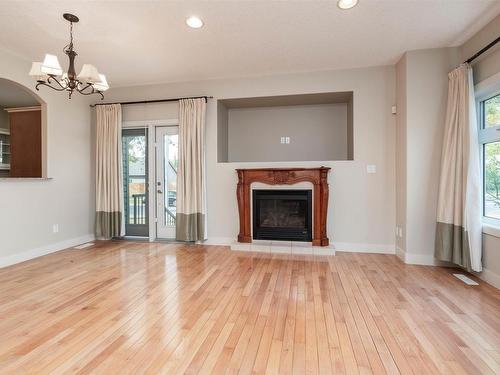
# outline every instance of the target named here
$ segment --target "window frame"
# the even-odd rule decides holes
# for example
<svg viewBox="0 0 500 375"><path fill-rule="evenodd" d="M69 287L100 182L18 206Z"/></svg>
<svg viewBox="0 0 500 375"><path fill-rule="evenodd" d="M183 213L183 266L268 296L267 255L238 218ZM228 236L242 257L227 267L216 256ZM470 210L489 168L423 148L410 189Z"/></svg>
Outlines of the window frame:
<svg viewBox="0 0 500 375"><path fill-rule="evenodd" d="M482 189L481 193L482 201L482 212L483 230L495 228L500 230L500 218L495 218L486 216L485 207L485 177L484 173L485 149L485 144L500 142L500 126L485 128L485 102L492 98L500 95L500 77L495 76L496 80L492 84L491 82L485 87L480 84L476 86L476 105L478 129L478 138L480 146L481 178L481 183Z"/></svg>

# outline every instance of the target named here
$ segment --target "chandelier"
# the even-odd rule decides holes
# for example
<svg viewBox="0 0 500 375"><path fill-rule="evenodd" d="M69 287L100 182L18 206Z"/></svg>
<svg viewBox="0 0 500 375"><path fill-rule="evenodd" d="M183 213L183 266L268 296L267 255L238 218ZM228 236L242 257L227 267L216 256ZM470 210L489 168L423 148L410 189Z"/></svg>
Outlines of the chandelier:
<svg viewBox="0 0 500 375"><path fill-rule="evenodd" d="M73 41L73 23L77 23L80 19L76 16L71 14L65 13L62 17L70 22L70 41L68 45L63 48L64 53L69 57L69 66L67 72L63 74L63 71L59 63L57 56L50 54L46 54L43 62L33 62L29 75L36 78L37 83L35 87L38 91L40 86L46 86L58 91L63 91L68 92L70 100L75 90L82 95L88 95L97 94L101 96L101 101L104 97L103 92L109 88L105 75L99 73L96 67L90 64L84 64L78 76L75 70L74 61L77 54L74 50Z"/></svg>

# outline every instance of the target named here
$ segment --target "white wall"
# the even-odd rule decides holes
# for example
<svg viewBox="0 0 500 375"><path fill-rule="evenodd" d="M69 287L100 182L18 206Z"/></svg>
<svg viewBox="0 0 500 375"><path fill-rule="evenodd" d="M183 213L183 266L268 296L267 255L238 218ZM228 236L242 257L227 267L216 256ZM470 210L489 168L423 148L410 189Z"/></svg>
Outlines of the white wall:
<svg viewBox="0 0 500 375"><path fill-rule="evenodd" d="M345 91L354 91L353 117L354 121L354 161L322 162L236 163L217 163L217 107L215 98L210 100L207 109L207 165L208 233L210 241L219 243L233 241L238 233L238 221L236 195L237 178L235 168L290 166L316 167L322 165L333 167L329 180L331 190L328 217L328 234L330 239L345 249L394 251L395 203L395 117L390 113L395 101L395 71L393 66L360 69L239 79L228 79L111 89L107 94L107 100L112 101L155 99L196 95L212 95L217 99ZM131 119L130 110L134 116L149 116L146 105L134 110L127 109L124 115ZM377 174L366 174L366 164L376 164Z"/></svg>
<svg viewBox="0 0 500 375"><path fill-rule="evenodd" d="M437 204L442 146L445 119L448 88L448 72L455 68L459 63L457 48L444 48L427 50L411 51L406 53L407 69L406 85L407 89L407 125L406 129L407 167L407 239L407 254L433 257L434 251Z"/></svg>
<svg viewBox="0 0 500 375"><path fill-rule="evenodd" d="M465 61L466 60L500 36L500 14L487 24L460 47L461 61ZM499 72L500 68L500 44L498 44L476 59L472 63L474 74L474 80L476 84Z"/></svg>
<svg viewBox="0 0 500 375"><path fill-rule="evenodd" d="M397 222L403 229L403 235L397 241L400 256L408 263L427 264L434 264L434 253L436 218L442 144L448 87L448 72L459 64L458 48L442 48L407 52L397 65L397 93L398 97L397 144Z"/></svg>
<svg viewBox="0 0 500 375"><path fill-rule="evenodd" d="M406 252L406 236L407 212L406 208L407 204L407 156L406 158L407 150L406 132L407 122L407 87L406 82L407 70L406 53L396 65L396 107L397 111L396 120L396 224L398 227L396 234L396 248L399 255Z"/></svg>
<svg viewBox="0 0 500 375"><path fill-rule="evenodd" d="M47 114L48 176L51 181L8 179L0 180L0 267L47 252L69 246L88 240L93 232L94 192L90 121L89 100L76 95L70 100L64 95L44 87L37 93L47 106ZM33 89L34 83L28 75L30 63L4 51L0 51L0 77L15 81ZM59 234L52 233L52 224L59 224Z"/></svg>

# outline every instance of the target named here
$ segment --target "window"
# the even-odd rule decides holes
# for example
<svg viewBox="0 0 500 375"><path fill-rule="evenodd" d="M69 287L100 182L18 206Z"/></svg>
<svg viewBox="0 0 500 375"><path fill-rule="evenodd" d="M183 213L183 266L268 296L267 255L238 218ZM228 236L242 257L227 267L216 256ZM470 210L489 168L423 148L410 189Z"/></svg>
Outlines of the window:
<svg viewBox="0 0 500 375"><path fill-rule="evenodd" d="M483 158L482 162L483 168L483 215L490 220L500 220L500 93L479 102L480 106L480 126L479 137L483 150Z"/></svg>

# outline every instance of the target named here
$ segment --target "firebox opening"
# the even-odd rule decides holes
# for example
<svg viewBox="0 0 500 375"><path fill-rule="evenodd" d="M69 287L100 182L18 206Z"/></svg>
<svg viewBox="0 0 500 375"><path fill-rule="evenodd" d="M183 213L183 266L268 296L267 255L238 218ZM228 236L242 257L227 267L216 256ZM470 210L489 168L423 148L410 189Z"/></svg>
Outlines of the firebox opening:
<svg viewBox="0 0 500 375"><path fill-rule="evenodd" d="M253 239L270 240L302 241L307 242L312 241L312 190L253 190Z"/></svg>

